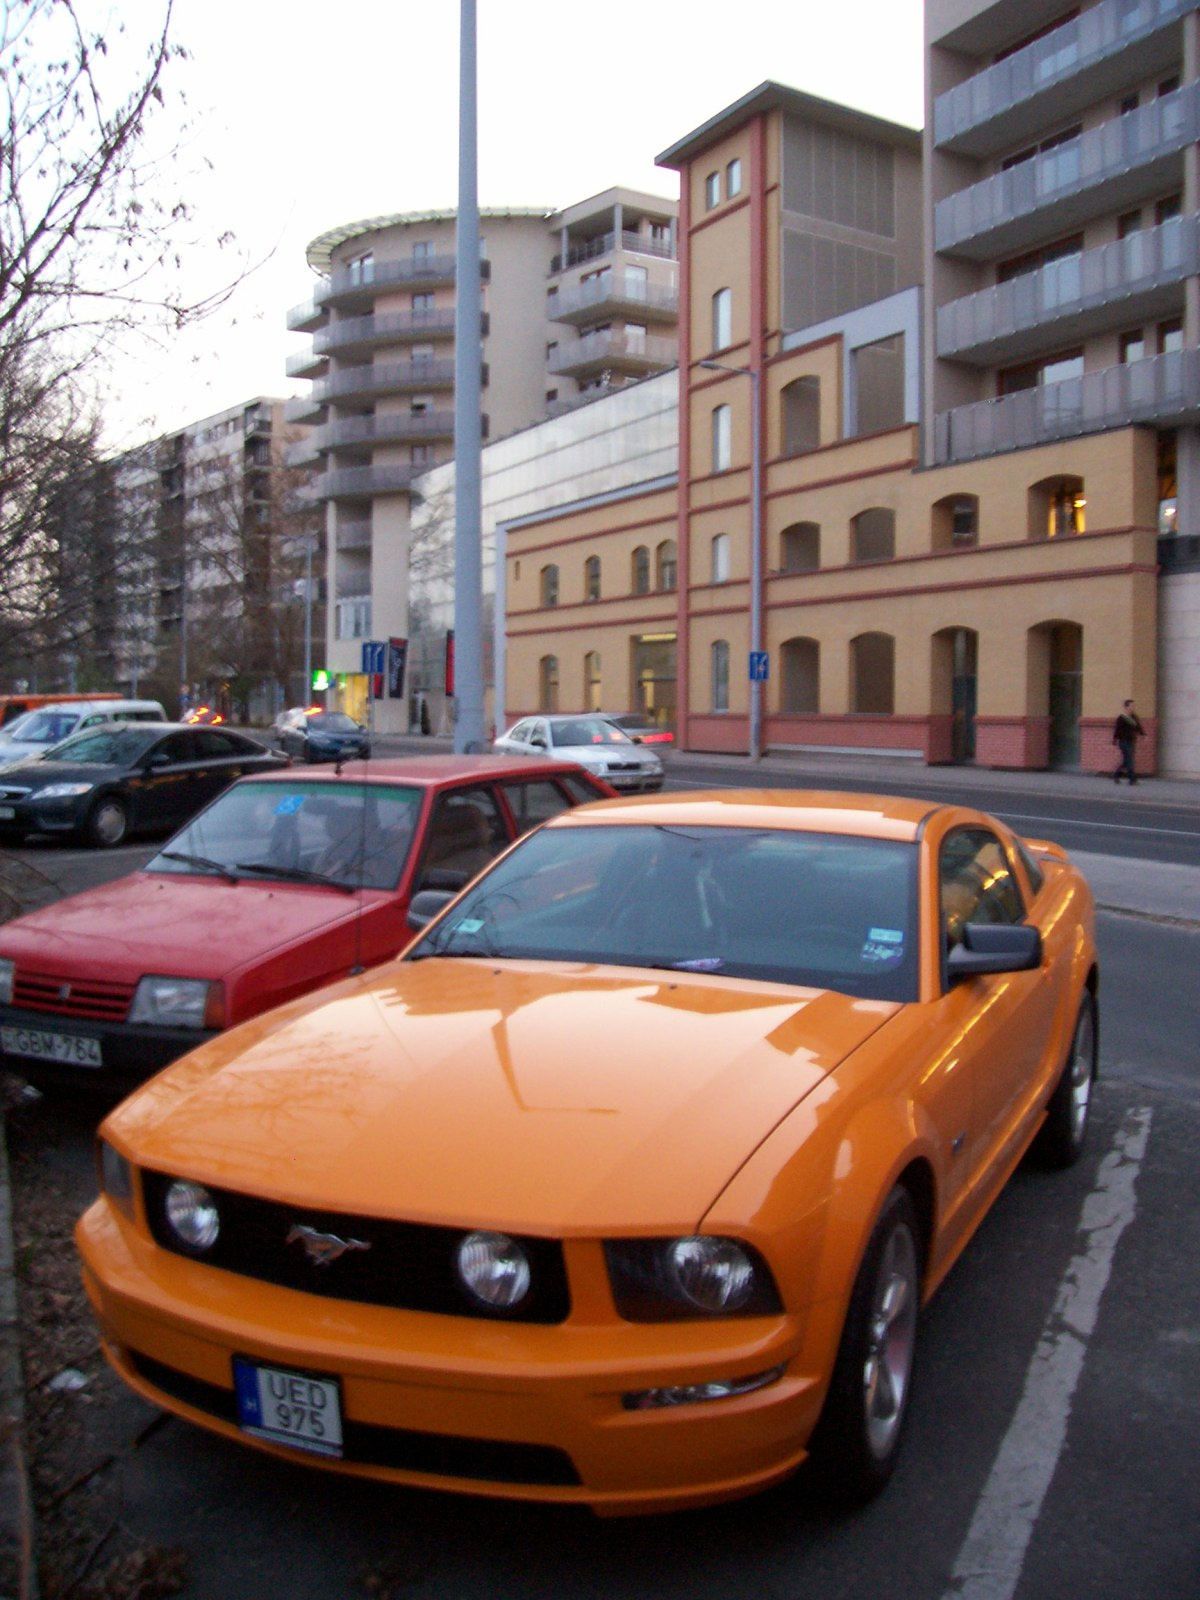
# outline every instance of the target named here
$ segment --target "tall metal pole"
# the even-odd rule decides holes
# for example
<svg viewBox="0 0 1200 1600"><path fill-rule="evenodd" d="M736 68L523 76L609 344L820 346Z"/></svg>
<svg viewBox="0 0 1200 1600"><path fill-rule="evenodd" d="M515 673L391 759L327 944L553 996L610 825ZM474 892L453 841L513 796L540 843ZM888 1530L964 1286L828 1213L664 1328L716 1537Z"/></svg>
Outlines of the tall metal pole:
<svg viewBox="0 0 1200 1600"><path fill-rule="evenodd" d="M310 700L312 691L312 563L314 536L306 529L305 538L305 613L304 636L304 680L302 698L306 703Z"/></svg>
<svg viewBox="0 0 1200 1600"><path fill-rule="evenodd" d="M455 690L457 703L454 733L455 752L481 751L484 744L484 703L482 661L481 353L480 346L481 308L479 222L477 182L476 71L476 0L460 0L460 69L459 186L456 239L455 396Z"/></svg>
<svg viewBox="0 0 1200 1600"><path fill-rule="evenodd" d="M754 369L748 369L751 385L752 421L751 438L752 460L751 483L751 556L750 651L755 654L762 651L762 467L760 389L760 373ZM749 759L759 761L761 754L762 704L762 681L752 674L749 685Z"/></svg>

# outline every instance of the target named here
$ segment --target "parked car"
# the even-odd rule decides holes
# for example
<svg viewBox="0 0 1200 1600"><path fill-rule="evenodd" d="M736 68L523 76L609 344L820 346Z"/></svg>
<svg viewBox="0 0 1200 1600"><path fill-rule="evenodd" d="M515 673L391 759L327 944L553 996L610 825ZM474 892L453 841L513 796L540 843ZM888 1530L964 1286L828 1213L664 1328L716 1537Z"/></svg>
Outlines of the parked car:
<svg viewBox="0 0 1200 1600"><path fill-rule="evenodd" d="M370 739L366 729L346 713L319 710L307 710L280 728L277 734L279 746L283 751L308 763L353 760L370 755Z"/></svg>
<svg viewBox="0 0 1200 1600"><path fill-rule="evenodd" d="M746 790L621 799L560 813L498 860L394 961L206 1045L138 1091L100 1127L102 1193L76 1231L108 1360L143 1397L217 1433L288 1458L399 1483L637 1512L696 1506L779 1482L807 1457L851 1500L882 1488L896 1461L909 1408L919 1309L945 1277L1027 1147L1057 1166L1075 1161L1084 1143L1096 1062L1097 970L1092 896L1061 848L1020 838L983 812L916 799ZM409 912L418 921L445 895L425 892ZM1070 1194L1046 1191L1045 1205L1073 1204Z"/></svg>
<svg viewBox="0 0 1200 1600"><path fill-rule="evenodd" d="M604 713L606 719L612 722L638 743L654 747L659 756L667 754L674 747L674 732L669 726L653 721L646 713L640 712Z"/></svg>
<svg viewBox="0 0 1200 1600"><path fill-rule="evenodd" d="M162 722L168 719L161 703L151 700L100 699L93 701L55 702L28 711L0 730L0 766L43 752L77 732L109 722Z"/></svg>
<svg viewBox="0 0 1200 1600"><path fill-rule="evenodd" d="M309 712L318 711L323 708L315 707L295 707L281 710L272 721L271 732L277 741L285 728L295 723L299 723Z"/></svg>
<svg viewBox="0 0 1200 1600"><path fill-rule="evenodd" d="M599 714L562 715L564 714L530 716L520 721L493 742L493 748L498 752L527 756L545 756L577 762L621 792L653 791L661 788L664 778L663 764L655 752L643 749L609 719Z"/></svg>
<svg viewBox="0 0 1200 1600"><path fill-rule="evenodd" d="M151 723L109 723L84 731L43 753L0 768L0 842L16 842L31 833L64 836L97 847L116 846L134 832L167 832L183 823L237 777L283 765L286 759L257 741L231 731L155 722Z"/></svg>
<svg viewBox="0 0 1200 1600"><path fill-rule="evenodd" d="M356 765L343 771L295 769L262 773L232 786L170 841L143 869L0 926L0 1063L43 1087L127 1088L213 1034L348 973L392 957L411 935L404 918L415 888L457 889L517 836L562 809L612 794L607 785L561 763L518 765L504 758L433 757Z"/></svg>

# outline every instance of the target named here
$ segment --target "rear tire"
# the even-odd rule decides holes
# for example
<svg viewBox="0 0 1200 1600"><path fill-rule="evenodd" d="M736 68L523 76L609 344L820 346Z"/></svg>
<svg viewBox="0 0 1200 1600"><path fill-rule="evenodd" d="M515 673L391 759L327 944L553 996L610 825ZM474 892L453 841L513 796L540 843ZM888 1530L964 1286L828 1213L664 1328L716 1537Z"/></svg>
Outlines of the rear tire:
<svg viewBox="0 0 1200 1600"><path fill-rule="evenodd" d="M89 814L85 826L85 836L88 843L95 848L112 848L122 843L128 832L128 812L125 804L117 795L107 795L96 802Z"/></svg>
<svg viewBox="0 0 1200 1600"><path fill-rule="evenodd" d="M825 1490L841 1505L861 1504L882 1490L892 1474L900 1452L914 1368L921 1287L922 1242L916 1212L906 1188L894 1187L873 1229L851 1296L834 1370L822 1414L810 1442L810 1453Z"/></svg>
<svg viewBox="0 0 1200 1600"><path fill-rule="evenodd" d="M1046 1166L1063 1170L1078 1161L1085 1145L1097 1062L1097 1005L1092 990L1085 989L1081 1000L1070 1048L1058 1082L1048 1104L1046 1118L1035 1143L1035 1152Z"/></svg>

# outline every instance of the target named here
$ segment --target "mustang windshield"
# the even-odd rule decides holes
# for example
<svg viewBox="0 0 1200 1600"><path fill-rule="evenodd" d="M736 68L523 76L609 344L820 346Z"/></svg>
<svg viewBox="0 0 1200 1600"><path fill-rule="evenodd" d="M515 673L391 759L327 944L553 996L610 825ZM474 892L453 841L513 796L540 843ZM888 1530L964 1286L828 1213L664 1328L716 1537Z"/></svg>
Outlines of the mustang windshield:
<svg viewBox="0 0 1200 1600"><path fill-rule="evenodd" d="M298 882L331 881L342 886L388 889L396 887L412 843L421 802L421 791L410 787L298 779L294 782L272 783L244 781L228 789L148 863L146 870L167 873L195 872L198 859L208 863L208 870L231 869L239 878L292 879Z"/></svg>
<svg viewBox="0 0 1200 1600"><path fill-rule="evenodd" d="M837 835L722 826L610 825L599 823L541 830L524 841L457 902L451 913L412 949L409 960L445 955L645 966L835 989L859 997L909 1001L917 997L916 846L909 844Z"/></svg>

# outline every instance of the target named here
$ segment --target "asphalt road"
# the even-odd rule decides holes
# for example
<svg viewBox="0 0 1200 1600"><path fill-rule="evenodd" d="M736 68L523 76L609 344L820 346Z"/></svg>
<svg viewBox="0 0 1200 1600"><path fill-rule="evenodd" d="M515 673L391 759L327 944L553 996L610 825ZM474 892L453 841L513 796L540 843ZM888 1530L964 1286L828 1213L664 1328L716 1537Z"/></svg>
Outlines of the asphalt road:
<svg viewBox="0 0 1200 1600"><path fill-rule="evenodd" d="M589 1600L1027 1600L1200 1600L1200 1481L1193 1466L1200 1423L1200 1284L1194 1243L1200 1207L1200 1052L1196 1051L1200 929L1107 913L1098 918L1102 969L1101 1071L1090 1143L1082 1163L1065 1175L1022 1167L925 1315L911 1429L901 1469L885 1496L855 1516L835 1517L814 1496L804 1477L749 1501L688 1515L611 1524L578 1512L394 1490L272 1460L171 1420L145 1433L154 1412L130 1395L104 1425L123 1525L138 1539L188 1550L188 1598L208 1600L285 1591L291 1600L336 1600L370 1592L413 1600L493 1600L547 1596ZM1022 819L1022 828L1072 842L1068 829L1087 830L1075 847L1158 860L1160 832L1179 835L1166 860L1196 859L1196 816L1138 796L1135 816L1098 801L1095 815L1059 816L1056 797L1005 789L991 808ZM100 853L31 847L20 854L68 890L141 864L153 844ZM53 1161L84 1204L94 1189L89 1125L74 1119L54 1125ZM731 781L731 773L688 770L688 782Z"/></svg>

